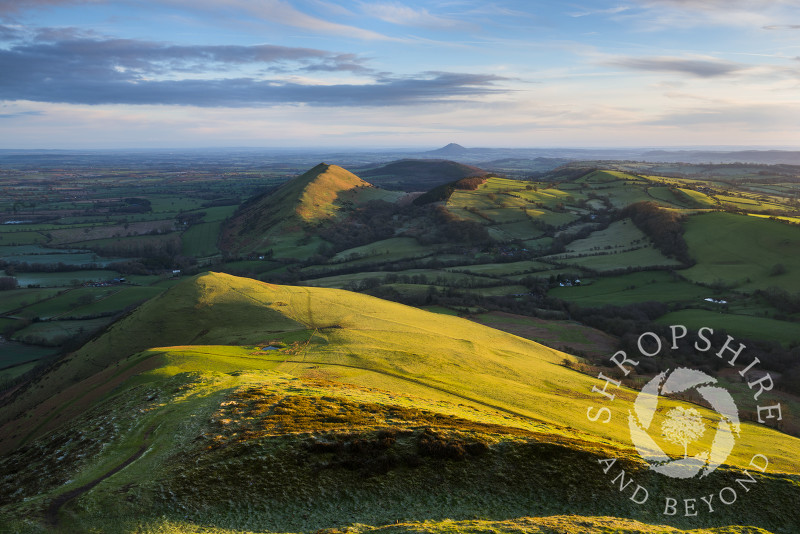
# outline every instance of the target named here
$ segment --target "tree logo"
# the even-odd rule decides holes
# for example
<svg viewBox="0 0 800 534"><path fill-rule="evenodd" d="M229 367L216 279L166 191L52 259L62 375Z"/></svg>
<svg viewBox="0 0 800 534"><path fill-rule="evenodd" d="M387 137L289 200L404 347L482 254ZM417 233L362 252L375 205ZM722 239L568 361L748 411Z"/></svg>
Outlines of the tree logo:
<svg viewBox="0 0 800 534"><path fill-rule="evenodd" d="M629 427L633 443L640 455L650 466L652 470L673 478L684 479L707 476L723 463L730 455L740 431L740 426L737 407L728 391L715 385L718 380L700 371L686 368L678 368L670 372L666 371L656 376L643 387L629 413ZM707 448L697 443L705 434L708 427L700 412L694 408L674 407L663 413L659 413L659 398L669 394L686 393L695 390L717 414L707 423L717 427L711 446ZM666 454L652 436L657 435L659 426L661 435L668 442L683 446L684 456L674 459ZM690 445L696 454L689 455Z"/></svg>
<svg viewBox="0 0 800 534"><path fill-rule="evenodd" d="M693 408L684 409L680 406L670 410L666 415L667 419L662 425L662 433L667 440L673 443L683 445L684 447L684 459L688 458L688 445L701 437L705 433L706 427L699 412Z"/></svg>

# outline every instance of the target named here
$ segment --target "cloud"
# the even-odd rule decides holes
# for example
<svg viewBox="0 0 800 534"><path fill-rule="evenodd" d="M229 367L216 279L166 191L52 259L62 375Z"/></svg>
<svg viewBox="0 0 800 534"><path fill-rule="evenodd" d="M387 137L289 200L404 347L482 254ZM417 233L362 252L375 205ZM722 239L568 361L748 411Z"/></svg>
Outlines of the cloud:
<svg viewBox="0 0 800 534"><path fill-rule="evenodd" d="M507 79L493 75L428 72L408 77L378 74L365 66L362 58L352 54L340 54L308 48L294 48L269 45L247 46L183 46L135 40L85 38L65 41L24 43L0 50L0 99L79 104L152 104L222 107L264 106L287 103L332 106L386 106L443 101L506 92L496 84ZM320 81L306 82L299 78L241 76L240 66L265 66L274 73L335 71L369 76L369 82L324 84ZM223 72L235 72L236 76L220 77Z"/></svg>
<svg viewBox="0 0 800 534"><path fill-rule="evenodd" d="M22 117L35 116L40 116L44 114L43 112L39 111L20 111L22 112L6 113L0 113L0 119L10 119Z"/></svg>
<svg viewBox="0 0 800 534"><path fill-rule="evenodd" d="M796 24L794 25L771 25L763 26L763 29L768 30L800 30L800 24Z"/></svg>
<svg viewBox="0 0 800 534"><path fill-rule="evenodd" d="M353 54L341 54L315 49L265 45L242 46L238 45L183 46L147 41L119 39L68 38L76 34L67 29L54 32L39 31L37 41L18 44L7 49L0 49L0 68L6 74L0 82L0 87L15 83L14 79L43 82L80 78L101 79L118 79L122 81L138 82L137 76L167 75L175 73L219 71L232 70L246 64L265 65L282 71L292 64L296 70L314 71L370 72L361 58Z"/></svg>
<svg viewBox="0 0 800 534"><path fill-rule="evenodd" d="M334 22L310 15L300 11L287 2L279 0L163 0L163 2L194 10L199 9L226 17L232 11L242 13L249 18L254 18L263 22L280 24L309 31L316 34L333 35L365 40L379 40L400 41L400 39L393 38L374 31Z"/></svg>
<svg viewBox="0 0 800 534"><path fill-rule="evenodd" d="M447 73L431 73L421 77L386 79L366 84L308 85L271 80L257 80L250 78L207 80L185 79L181 80L130 82L114 80L100 82L73 80L66 84L0 88L0 98L76 104L188 105L202 107L252 107L286 104L307 104L321 106L392 106L439 102L501 92L493 83L503 79L491 76Z"/></svg>
<svg viewBox="0 0 800 534"><path fill-rule="evenodd" d="M0 18L8 18L18 13L25 11L51 7L55 7L63 5L71 5L103 2L105 0L0 0Z"/></svg>
<svg viewBox="0 0 800 534"><path fill-rule="evenodd" d="M708 78L728 76L746 69L743 65L720 60L693 59L674 57L625 57L611 60L607 62L608 65L643 71L658 72L670 72Z"/></svg>
<svg viewBox="0 0 800 534"><path fill-rule="evenodd" d="M618 6L613 8L590 10L591 9L584 10L577 12L571 12L567 14L572 17L577 18L588 16L599 15L614 15L628 11L631 9L630 6Z"/></svg>
<svg viewBox="0 0 800 534"><path fill-rule="evenodd" d="M800 119L800 113L796 107L789 105L748 103L743 103L734 105L706 106L672 111L646 123L651 125L685 127L694 127L704 125L735 125L747 131L769 131L784 127L793 128Z"/></svg>
<svg viewBox="0 0 800 534"><path fill-rule="evenodd" d="M762 27L770 25L777 20L783 20L796 13L797 4L796 0L635 0L645 10L644 19L655 28L678 27L683 29L708 24L719 26L746 27Z"/></svg>
<svg viewBox="0 0 800 534"><path fill-rule="evenodd" d="M402 4L381 2L382 3L361 3L362 11L369 15L389 23L400 25L438 29L449 29L468 26L466 23L455 19L433 15L425 8L416 9Z"/></svg>
<svg viewBox="0 0 800 534"><path fill-rule="evenodd" d="M639 0L639 3L647 7L660 7L695 12L713 13L718 12L722 13L734 11L763 12L770 9L777 8L791 4L784 0Z"/></svg>
<svg viewBox="0 0 800 534"><path fill-rule="evenodd" d="M22 32L19 28L11 26L0 25L0 41L10 41L18 39L22 36Z"/></svg>

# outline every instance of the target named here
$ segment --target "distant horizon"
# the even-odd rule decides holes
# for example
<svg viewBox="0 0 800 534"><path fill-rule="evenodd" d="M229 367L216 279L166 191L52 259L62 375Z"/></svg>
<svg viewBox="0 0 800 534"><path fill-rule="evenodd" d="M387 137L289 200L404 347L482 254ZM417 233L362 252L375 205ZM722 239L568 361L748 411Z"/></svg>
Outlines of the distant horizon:
<svg viewBox="0 0 800 534"><path fill-rule="evenodd" d="M588 146L582 145L493 146L469 146L458 143L448 143L437 146L326 146L308 146L208 145L160 147L150 146L81 147L36 147L30 148L0 147L0 153L9 152L110 152L121 151L144 152L150 151L155 152L187 151L208 150L231 151L239 150L254 151L260 150L277 152L286 151L317 153L328 151L361 152L367 153L372 152L424 153L437 151L451 144L456 144L467 150L543 150L606 151L638 150L645 151L681 151L700 152L704 151L727 152L754 151L772 151L789 152L800 151L800 146L783 145L650 145Z"/></svg>

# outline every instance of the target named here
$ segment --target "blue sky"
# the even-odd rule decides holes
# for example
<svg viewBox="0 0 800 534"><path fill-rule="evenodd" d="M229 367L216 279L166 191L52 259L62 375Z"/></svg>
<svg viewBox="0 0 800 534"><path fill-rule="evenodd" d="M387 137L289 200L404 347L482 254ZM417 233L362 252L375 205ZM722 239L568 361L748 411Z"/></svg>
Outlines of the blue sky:
<svg viewBox="0 0 800 534"><path fill-rule="evenodd" d="M436 147L451 142L480 147L749 146L800 146L800 0L650 0L565 2L444 0L440 1L209 0L0 0L0 148L88 148L237 146L363 148Z"/></svg>

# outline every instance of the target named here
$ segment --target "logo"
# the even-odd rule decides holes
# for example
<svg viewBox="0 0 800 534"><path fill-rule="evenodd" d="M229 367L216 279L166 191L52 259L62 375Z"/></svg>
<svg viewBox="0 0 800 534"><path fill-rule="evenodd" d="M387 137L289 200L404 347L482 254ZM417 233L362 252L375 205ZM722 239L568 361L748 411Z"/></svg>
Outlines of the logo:
<svg viewBox="0 0 800 534"><path fill-rule="evenodd" d="M631 444L648 467L648 474L638 470L637 478L644 477L650 481L651 488L617 465L616 457L598 460L603 472L620 493L629 492L628 499L641 507L658 505L657 512L665 516L713 514L720 506L731 506L759 482L747 469L765 472L770 464L766 455L750 452L750 463L742 469L742 452L733 455L744 432L736 402L723 381L700 370L682 367L668 369L650 378L634 397L623 389L622 380L636 370L643 359L652 359L666 354L671 350L686 349L681 344L690 343L695 354L721 360L715 367L727 365L732 369L726 374L743 380L757 405L753 417L761 424L782 420L781 403L770 403L767 393L774 388L772 375L758 368L759 358L746 358L744 344L738 343L729 335L719 348L714 346L714 329L703 327L692 338L684 325L669 326L670 336L661 336L653 332L644 332L637 340L638 356L620 351L608 358L619 379L599 373L591 391L596 401L586 412L588 421L607 426L616 417L619 423L608 428L625 428L621 418L626 418ZM650 492L654 487L675 489L676 485L657 482L658 477L682 480L696 479L688 488L703 492L696 495L655 495ZM724 464L726 468L721 476L709 477ZM618 432L610 429L606 434Z"/></svg>
<svg viewBox="0 0 800 534"><path fill-rule="evenodd" d="M669 477L682 479L706 476L727 460L735 445L735 436L740 433L738 411L731 395L723 388L712 385L717 383L716 379L700 371L679 367L673 371L659 374L645 385L637 397L629 417L631 439L639 454L650 466L652 470ZM689 457L688 447L706 434L707 424L699 411L692 407L676 406L666 412L665 419L661 426L663 437L669 442L684 446L684 454L682 458L673 459L664 452L651 435L654 419L659 407L659 400L664 395L686 393L694 389L711 407L718 417L716 424L716 433L710 448Z"/></svg>

